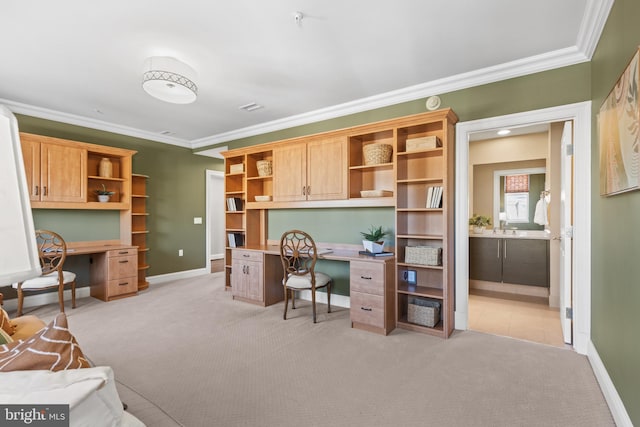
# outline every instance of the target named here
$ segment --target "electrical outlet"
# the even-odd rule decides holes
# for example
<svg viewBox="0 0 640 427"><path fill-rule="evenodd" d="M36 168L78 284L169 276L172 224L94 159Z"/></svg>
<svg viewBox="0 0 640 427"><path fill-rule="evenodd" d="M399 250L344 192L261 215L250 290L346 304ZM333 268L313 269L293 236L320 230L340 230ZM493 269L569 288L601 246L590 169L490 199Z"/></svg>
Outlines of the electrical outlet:
<svg viewBox="0 0 640 427"><path fill-rule="evenodd" d="M179 249L178 254L178 256L183 256L183 249Z"/></svg>
<svg viewBox="0 0 640 427"><path fill-rule="evenodd" d="M197 224L202 224L202 217L194 217L194 222L192 223Z"/></svg>

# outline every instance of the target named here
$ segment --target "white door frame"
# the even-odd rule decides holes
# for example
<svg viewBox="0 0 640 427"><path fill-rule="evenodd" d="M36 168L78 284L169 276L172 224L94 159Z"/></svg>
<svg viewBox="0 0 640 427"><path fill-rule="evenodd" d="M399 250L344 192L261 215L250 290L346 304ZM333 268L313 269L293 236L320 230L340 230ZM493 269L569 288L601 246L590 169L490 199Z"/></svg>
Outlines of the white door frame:
<svg viewBox="0 0 640 427"><path fill-rule="evenodd" d="M212 177L219 177L222 181L224 178L224 172L212 170L206 169L206 181L205 190L206 196L205 200L206 208L206 217L205 221L206 225L205 230L206 235L205 256L205 268L210 272L211 242L211 225L210 216L211 218L210 205L211 192L210 183ZM224 197L221 193L220 198ZM223 238L221 235L221 239Z"/></svg>
<svg viewBox="0 0 640 427"><path fill-rule="evenodd" d="M456 190L455 241L455 293L456 297L455 328L461 330L468 329L469 262L468 257L469 179L469 133L501 128L573 120L574 124L574 191L573 195L574 209L574 249L573 257L574 265L585 265L589 268L575 269L573 280L573 347L579 354L586 354L590 340L591 299L591 155L591 101L490 118L458 123L456 127L456 173L455 186Z"/></svg>

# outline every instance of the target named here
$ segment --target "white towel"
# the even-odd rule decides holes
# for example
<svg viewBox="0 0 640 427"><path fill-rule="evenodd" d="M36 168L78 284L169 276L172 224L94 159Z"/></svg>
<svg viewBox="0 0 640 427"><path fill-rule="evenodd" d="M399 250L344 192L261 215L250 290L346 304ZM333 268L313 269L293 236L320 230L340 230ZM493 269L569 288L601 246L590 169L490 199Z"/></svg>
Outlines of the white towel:
<svg viewBox="0 0 640 427"><path fill-rule="evenodd" d="M537 202L535 210L534 219L534 223L541 225L548 225L547 210L547 204L544 197Z"/></svg>

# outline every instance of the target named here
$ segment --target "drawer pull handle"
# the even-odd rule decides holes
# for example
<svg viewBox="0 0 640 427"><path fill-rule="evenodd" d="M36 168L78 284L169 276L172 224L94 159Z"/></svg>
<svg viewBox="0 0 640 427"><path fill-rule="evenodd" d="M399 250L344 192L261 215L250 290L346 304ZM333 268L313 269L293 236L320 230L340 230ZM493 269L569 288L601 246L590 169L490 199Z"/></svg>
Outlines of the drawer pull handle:
<svg viewBox="0 0 640 427"><path fill-rule="evenodd" d="M128 285L128 282L122 282L124 283L119 283L119 286L124 286Z"/></svg>
<svg viewBox="0 0 640 427"><path fill-rule="evenodd" d="M127 263L130 261L126 260L123 260L119 261L119 263Z"/></svg>
<svg viewBox="0 0 640 427"><path fill-rule="evenodd" d="M361 279L368 280L372 280L372 277L362 276L361 275Z"/></svg>
<svg viewBox="0 0 640 427"><path fill-rule="evenodd" d="M243 254L243 257L249 257L251 256L247 254Z"/></svg>
<svg viewBox="0 0 640 427"><path fill-rule="evenodd" d="M128 251L120 251L119 254L128 254Z"/></svg>
<svg viewBox="0 0 640 427"><path fill-rule="evenodd" d="M365 308L366 307L361 307L361 310L367 311L371 312L369 311L372 311L372 308L371 307Z"/></svg>

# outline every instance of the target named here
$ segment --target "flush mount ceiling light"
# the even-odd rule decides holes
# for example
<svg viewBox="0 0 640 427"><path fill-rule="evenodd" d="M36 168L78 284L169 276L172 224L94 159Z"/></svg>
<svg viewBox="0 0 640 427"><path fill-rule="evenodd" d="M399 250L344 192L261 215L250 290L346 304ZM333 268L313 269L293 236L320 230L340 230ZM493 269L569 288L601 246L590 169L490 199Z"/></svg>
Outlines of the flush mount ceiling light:
<svg viewBox="0 0 640 427"><path fill-rule="evenodd" d="M186 104L194 102L197 97L197 86L194 80L196 76L196 72L190 66L171 57L150 57L145 61L144 68L143 81L142 85L144 90L150 95L163 101L178 104Z"/></svg>

